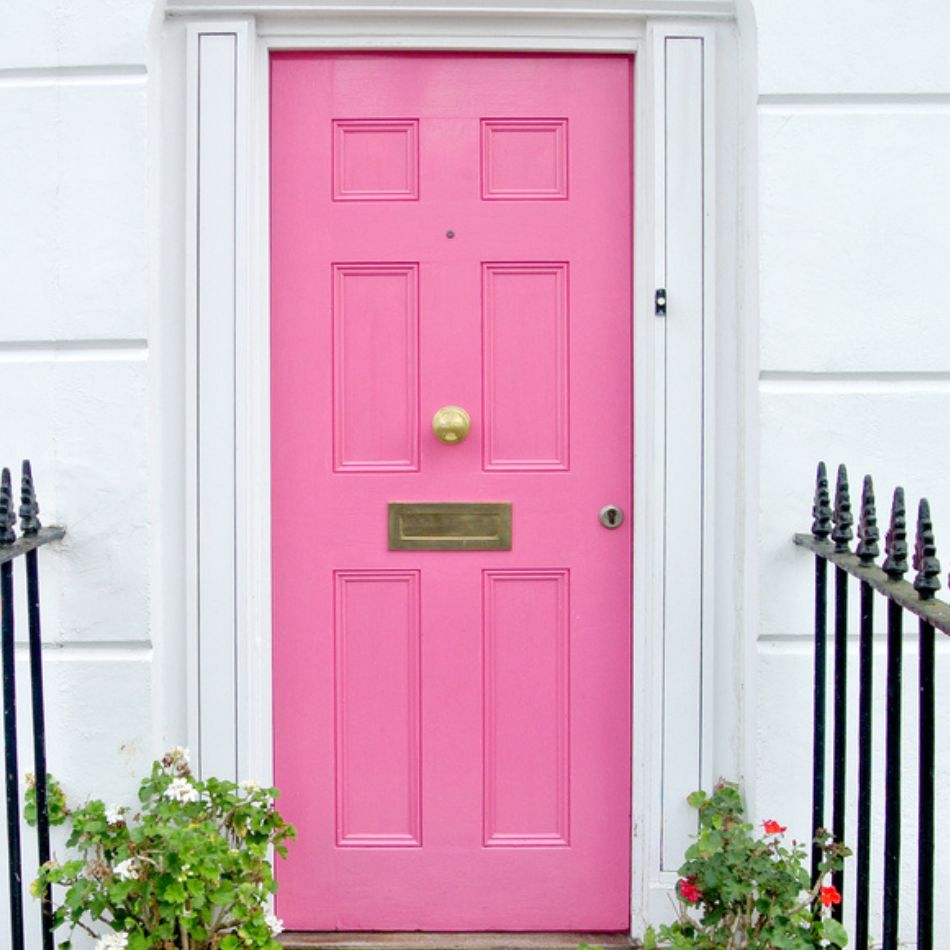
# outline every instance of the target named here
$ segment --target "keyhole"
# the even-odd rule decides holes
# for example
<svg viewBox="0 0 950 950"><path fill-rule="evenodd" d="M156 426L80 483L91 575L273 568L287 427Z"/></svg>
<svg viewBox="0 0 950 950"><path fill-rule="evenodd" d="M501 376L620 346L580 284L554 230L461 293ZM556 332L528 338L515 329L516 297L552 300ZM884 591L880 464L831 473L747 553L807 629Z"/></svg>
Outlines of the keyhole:
<svg viewBox="0 0 950 950"><path fill-rule="evenodd" d="M608 524L612 527L616 523L617 513L614 509L609 509L607 513L607 518Z"/></svg>

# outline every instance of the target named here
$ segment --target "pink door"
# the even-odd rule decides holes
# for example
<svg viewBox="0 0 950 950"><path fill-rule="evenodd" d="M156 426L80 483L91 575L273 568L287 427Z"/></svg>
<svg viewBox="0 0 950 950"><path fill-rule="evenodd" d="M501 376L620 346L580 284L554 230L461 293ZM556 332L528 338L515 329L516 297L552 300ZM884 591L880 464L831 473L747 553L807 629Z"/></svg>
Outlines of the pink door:
<svg viewBox="0 0 950 950"><path fill-rule="evenodd" d="M272 378L275 766L283 809L300 833L280 874L279 914L296 930L620 930L628 927L630 855L631 583L631 60L619 56L276 53L272 60ZM390 503L510 503L512 539L506 550L503 505L462 519L417 512L395 526L417 549L392 549L387 520ZM468 438L448 444L435 436L430 420L442 406L461 406L472 418ZM620 527L604 527L598 513L612 503L628 513ZM471 550L431 550L454 536Z"/></svg>

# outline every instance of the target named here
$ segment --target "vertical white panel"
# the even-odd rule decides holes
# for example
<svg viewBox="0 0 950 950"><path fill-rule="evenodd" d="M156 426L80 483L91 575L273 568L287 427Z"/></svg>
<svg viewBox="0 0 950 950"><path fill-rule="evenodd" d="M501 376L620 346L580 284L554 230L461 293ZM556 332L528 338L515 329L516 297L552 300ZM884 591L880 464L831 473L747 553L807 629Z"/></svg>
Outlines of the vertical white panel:
<svg viewBox="0 0 950 950"><path fill-rule="evenodd" d="M663 49L665 102L663 144L664 161L665 275L669 315L665 318L665 443L664 586L662 869L676 870L695 828L695 816L684 799L702 783L701 757L703 691L702 686L704 478L704 175L703 108L704 38L693 36L667 36Z"/></svg>
<svg viewBox="0 0 950 950"><path fill-rule="evenodd" d="M222 777L236 777L236 665L235 460L236 174L236 72L237 36L232 32L206 33L192 33L194 64L194 131L196 150L193 217L190 224L194 229L194 320L190 330L193 359L190 372L194 373L192 454L196 493L194 520L195 587L192 616L197 687L192 736L202 772Z"/></svg>
<svg viewBox="0 0 950 950"><path fill-rule="evenodd" d="M252 279L251 257L267 239L261 203L266 201L266 187L251 178L261 167L263 133L251 111L254 68L251 19L189 23L188 215L186 237L188 326L187 339L187 449L189 482L188 549L190 684L189 734L204 774L270 781L270 662L268 366L269 362L266 281ZM255 201L256 188L265 194Z"/></svg>
<svg viewBox="0 0 950 950"><path fill-rule="evenodd" d="M237 689L237 765L239 777L249 777L265 785L272 783L272 723L270 505L270 371L268 179L269 167L268 51L255 41L254 20L248 17L233 24L237 39L236 90L236 189L235 198L237 294L236 299L236 467Z"/></svg>

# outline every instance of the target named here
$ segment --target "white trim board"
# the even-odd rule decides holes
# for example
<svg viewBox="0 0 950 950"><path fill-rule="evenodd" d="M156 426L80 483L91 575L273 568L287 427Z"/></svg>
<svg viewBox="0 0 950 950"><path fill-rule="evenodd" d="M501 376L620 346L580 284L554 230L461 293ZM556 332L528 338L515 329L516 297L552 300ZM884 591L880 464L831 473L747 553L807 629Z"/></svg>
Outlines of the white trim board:
<svg viewBox="0 0 950 950"><path fill-rule="evenodd" d="M634 564L633 933L668 913L666 898L692 819L681 795L722 772L738 775L741 756L713 762L714 747L731 748L740 710L714 706L713 693L721 690L713 660L712 615L736 616L739 607L711 594L735 569L716 555L736 545L733 536L715 527L723 501L716 493L716 469L731 463L717 458L716 421L738 410L723 393L712 368L734 365L735 326L717 321L720 293L715 279L735 269L735 249L717 242L721 140L736 136L715 123L719 99L736 91L720 78L716 50L734 54L734 24L706 19L645 20L637 4L603 4L586 12L555 3L417 6L193 3L173 2L165 42L187 46L185 181L165 183L185 192L186 413L189 685L190 739L204 772L269 781L272 774L270 633L268 211L267 207L268 55L279 48L554 50L635 54L634 469ZM662 285L668 292L668 317L654 317L654 290ZM195 9L259 16L185 18ZM722 12L732 5L698 2L687 6ZM500 36L493 33L501 14L512 29ZM383 11L368 36L366 13Z"/></svg>
<svg viewBox="0 0 950 950"><path fill-rule="evenodd" d="M598 0L588 3L577 0L463 0L318 0L166 0L166 10L169 15L277 15L346 16L354 18L377 17L388 14L415 20L439 15L483 17L487 15L510 17L537 16L544 19L554 16L570 17L585 21L623 17L660 18L669 17L733 19L736 15L736 0Z"/></svg>

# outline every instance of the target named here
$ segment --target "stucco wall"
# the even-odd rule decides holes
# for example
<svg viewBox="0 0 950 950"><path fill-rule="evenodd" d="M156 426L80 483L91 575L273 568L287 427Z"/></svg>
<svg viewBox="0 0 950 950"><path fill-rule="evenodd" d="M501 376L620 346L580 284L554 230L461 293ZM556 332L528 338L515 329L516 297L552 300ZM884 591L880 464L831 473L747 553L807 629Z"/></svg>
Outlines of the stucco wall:
<svg viewBox="0 0 950 950"><path fill-rule="evenodd" d="M946 158L950 144L950 61L939 52L940 37L950 26L950 7L940 2L757 0L759 111L758 131L760 399L759 631L755 715L755 800L764 817L786 818L799 835L807 835L809 802L810 612L811 558L788 543L791 531L809 529L810 492L816 459L848 462L856 502L863 474L873 473L884 527L894 485L904 484L913 507L922 493L930 497L946 566L950 552L950 485L939 433L950 402L950 336L946 331L950 276L945 254L950 242L950 194ZM937 776L938 812L949 807L947 750L950 739L949 643L938 644L938 741L944 752ZM916 780L910 773L905 780L904 938L912 941L916 844ZM906 742L916 742L916 655L907 649L904 716ZM938 824L938 894L950 883L950 850ZM875 789L874 847L881 848L883 788L878 774ZM879 639L875 656L878 709L883 695L884 649ZM856 705L857 651L851 650L850 701ZM950 932L938 926L937 946L950 947ZM879 883L871 884L874 907L879 907ZM883 718L878 715L874 728L883 735ZM871 933L881 936L879 918ZM856 592L850 608L857 618Z"/></svg>
<svg viewBox="0 0 950 950"><path fill-rule="evenodd" d="M74 796L127 797L152 754L183 735L184 668L181 662L181 486L176 484L180 401L162 389L180 378L178 333L160 325L161 275L156 137L162 136L156 54L161 4L151 0L35 0L4 5L0 33L0 176L4 225L0 230L0 285L5 290L0 349L4 383L0 462L32 457L45 518L68 522L69 538L44 560L50 754L56 772ZM759 460L758 630L752 718L752 788L757 811L807 833L810 559L789 544L791 532L806 528L815 460L848 461L854 482L873 471L882 503L901 479L913 499L926 491L934 505L939 541L950 526L950 484L943 471L942 423L950 398L950 334L942 332L950 286L950 201L946 156L950 150L950 61L943 50L950 10L941 0L903 4L895 0L755 0L756 50L748 29L743 49L757 58L758 259L743 263L758 269L760 358L759 425L748 444ZM908 652L906 735L915 736L913 656ZM938 894L950 884L950 853L942 846ZM950 807L946 762L938 773L939 807ZM938 717L944 745L950 735L950 702L943 698ZM910 882L913 832L908 824L905 881ZM156 341L169 342L162 364L153 360ZM946 650L941 650L941 681L950 676ZM907 781L909 819L916 789Z"/></svg>
<svg viewBox="0 0 950 950"><path fill-rule="evenodd" d="M152 0L32 0L5 4L0 12L0 218L0 286L4 287L0 339L0 368L4 389L0 463L18 468L21 457L32 458L44 521L68 522L68 535L58 551L41 556L50 759L52 769L75 799L94 794L116 801L134 799L135 783L163 738L154 703L154 653L163 634L157 629L152 571L156 559L151 463L153 421L150 416L149 343L154 273L150 151L149 97ZM21 726L29 725L26 654L19 648ZM23 770L33 761L28 731L21 727L20 759ZM28 896L29 946L37 946L34 905ZM0 892L0 928L6 928L6 873ZM23 612L18 638L26 636Z"/></svg>

